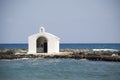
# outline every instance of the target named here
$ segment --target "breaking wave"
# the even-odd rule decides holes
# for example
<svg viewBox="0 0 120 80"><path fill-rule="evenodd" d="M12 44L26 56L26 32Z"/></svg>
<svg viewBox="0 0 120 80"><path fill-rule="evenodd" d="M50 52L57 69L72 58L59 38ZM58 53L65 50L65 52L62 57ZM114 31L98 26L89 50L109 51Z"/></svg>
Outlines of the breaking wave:
<svg viewBox="0 0 120 80"><path fill-rule="evenodd" d="M91 49L94 51L119 51L116 49Z"/></svg>

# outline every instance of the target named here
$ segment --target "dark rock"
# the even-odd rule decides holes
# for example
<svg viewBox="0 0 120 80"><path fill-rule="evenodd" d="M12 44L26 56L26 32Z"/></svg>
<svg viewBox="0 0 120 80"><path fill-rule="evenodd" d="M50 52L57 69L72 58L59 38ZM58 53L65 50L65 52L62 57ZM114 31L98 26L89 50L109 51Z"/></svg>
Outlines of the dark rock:
<svg viewBox="0 0 120 80"><path fill-rule="evenodd" d="M49 55L42 55L44 54L39 55L31 54L27 54L27 50L25 49L12 49L14 50L6 49L2 49L4 50L0 50L0 59L10 59L25 58L36 58L40 57L45 58L68 58L81 59L85 59L99 61L97 60L102 61L100 60L105 61L120 61L120 51L96 51L85 49L60 49L61 52L63 52L63 55L62 53L58 55L54 54L53 56L53 54ZM68 52L72 52L70 53L68 55Z"/></svg>

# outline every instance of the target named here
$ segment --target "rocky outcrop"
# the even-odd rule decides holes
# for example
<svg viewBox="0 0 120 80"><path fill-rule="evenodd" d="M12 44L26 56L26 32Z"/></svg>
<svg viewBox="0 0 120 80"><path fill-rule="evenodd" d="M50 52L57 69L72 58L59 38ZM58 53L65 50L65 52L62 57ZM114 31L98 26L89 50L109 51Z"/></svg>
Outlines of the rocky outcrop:
<svg viewBox="0 0 120 80"><path fill-rule="evenodd" d="M25 49L2 49L4 50L0 50L0 59L10 59L25 58L40 58L38 57L47 58L67 58L80 59L84 59L93 60L98 61L96 60L101 61L120 61L120 51L108 51L110 50L106 51L108 50L104 51L104 50L97 51L85 49L60 49L60 53L58 54L46 54L48 53L44 54L46 53L36 54L27 54L27 50Z"/></svg>

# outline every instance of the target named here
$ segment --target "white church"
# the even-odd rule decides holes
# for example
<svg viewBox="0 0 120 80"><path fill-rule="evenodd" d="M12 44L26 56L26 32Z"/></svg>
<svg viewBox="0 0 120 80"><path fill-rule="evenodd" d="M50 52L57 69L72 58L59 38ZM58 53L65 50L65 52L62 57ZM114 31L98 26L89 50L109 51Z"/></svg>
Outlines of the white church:
<svg viewBox="0 0 120 80"><path fill-rule="evenodd" d="M28 37L28 54L44 53L48 53L46 54L53 53L59 53L59 40L61 39L56 36L47 32L45 32L45 28L44 27L40 27L40 29L39 33L35 34L32 35Z"/></svg>

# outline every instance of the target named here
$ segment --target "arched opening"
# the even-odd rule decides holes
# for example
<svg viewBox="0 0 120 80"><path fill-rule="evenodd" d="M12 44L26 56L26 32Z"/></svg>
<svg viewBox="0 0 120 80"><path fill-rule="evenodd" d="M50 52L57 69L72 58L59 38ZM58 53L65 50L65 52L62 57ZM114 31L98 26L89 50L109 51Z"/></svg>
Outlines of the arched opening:
<svg viewBox="0 0 120 80"><path fill-rule="evenodd" d="M37 40L37 45L36 43L37 51L35 52L40 53L47 53L48 47L47 46L48 42L47 44L47 39L44 37L39 37Z"/></svg>

